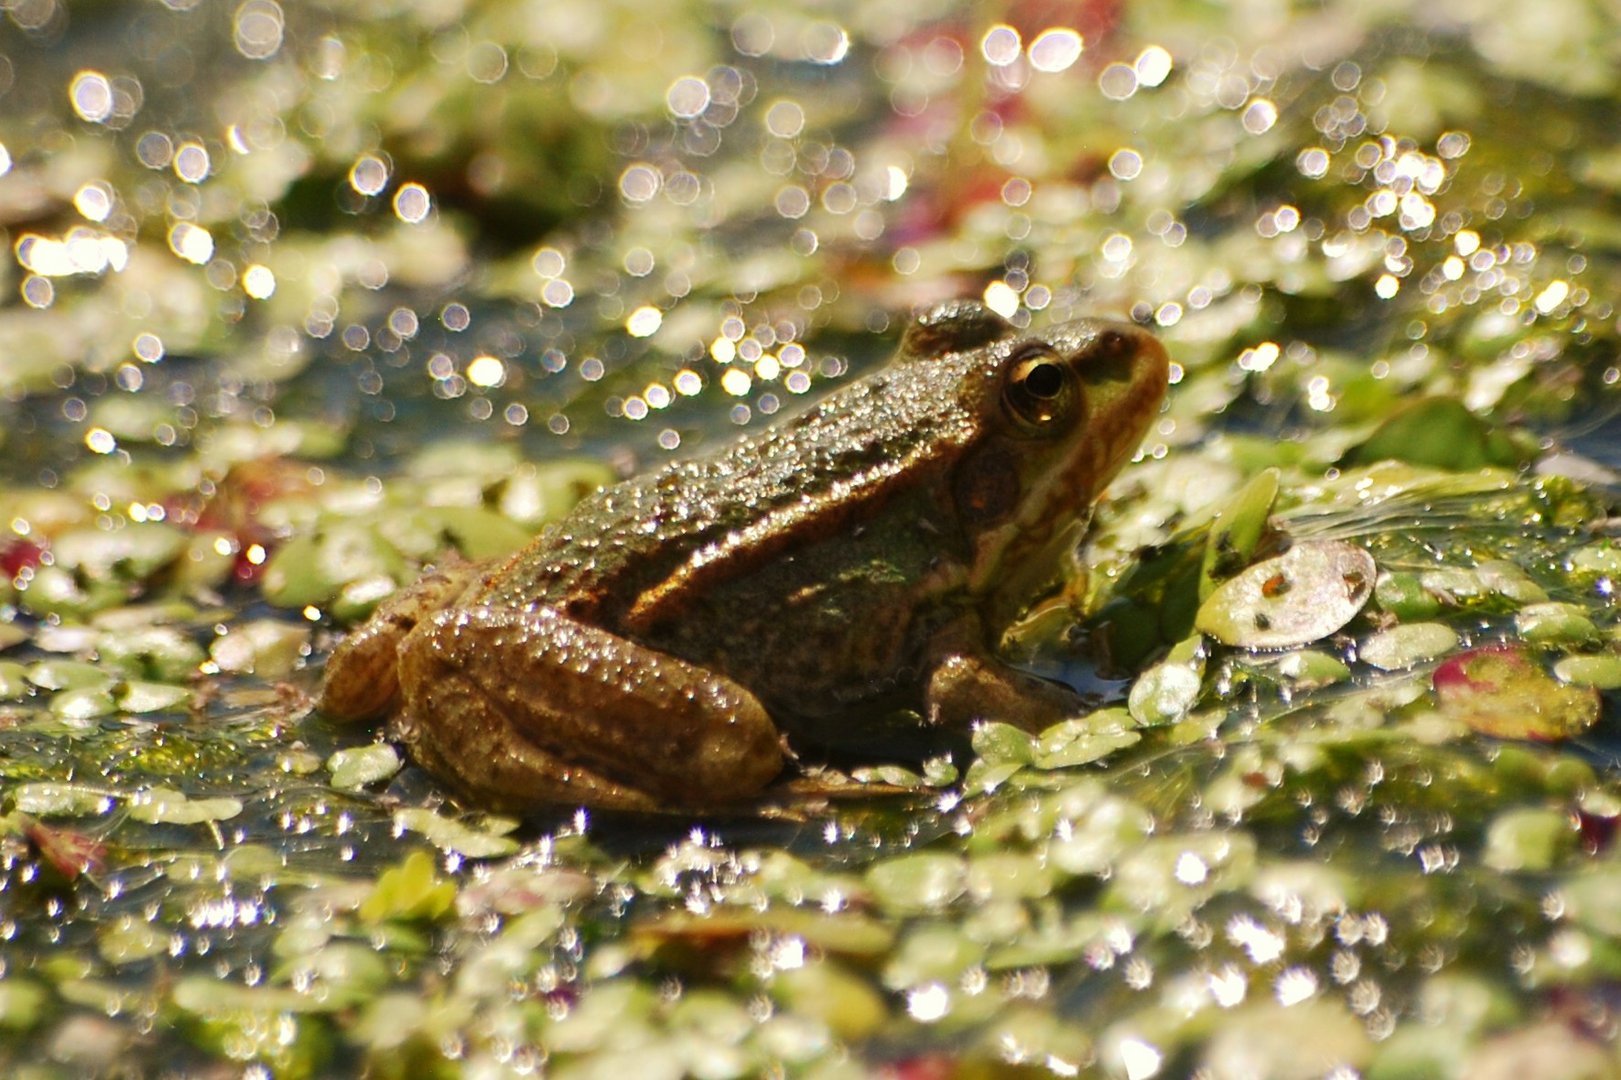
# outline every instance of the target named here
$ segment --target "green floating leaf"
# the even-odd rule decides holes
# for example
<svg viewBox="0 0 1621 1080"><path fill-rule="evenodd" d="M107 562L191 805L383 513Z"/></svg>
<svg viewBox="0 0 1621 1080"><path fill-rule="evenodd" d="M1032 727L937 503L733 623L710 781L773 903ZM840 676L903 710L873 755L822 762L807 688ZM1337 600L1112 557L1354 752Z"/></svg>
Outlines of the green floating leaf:
<svg viewBox="0 0 1621 1080"><path fill-rule="evenodd" d="M230 819L241 813L244 805L236 798L224 797L192 799L180 791L165 787L153 787L136 792L129 800L128 809L132 819L151 824L168 824L191 825Z"/></svg>
<svg viewBox="0 0 1621 1080"><path fill-rule="evenodd" d="M229 632L215 639L210 648L210 657L223 673L254 674L266 678L280 678L290 673L298 664L306 650L310 635L309 626L272 619L262 619L234 625Z"/></svg>
<svg viewBox="0 0 1621 1080"><path fill-rule="evenodd" d="M9 792L13 809L27 814L44 817L83 817L98 816L110 810L114 802L113 796L106 791L76 784L51 782L34 782L18 785Z"/></svg>
<svg viewBox="0 0 1621 1080"><path fill-rule="evenodd" d="M1409 622L1432 618L1442 610L1442 600L1427 587L1422 575L1409 571L1380 573L1375 585L1375 601L1380 608L1404 622Z"/></svg>
<svg viewBox="0 0 1621 1080"><path fill-rule="evenodd" d="M1556 741L1571 738L1589 729L1599 719L1600 699L1596 689L1561 683L1551 676L1526 649L1511 644L1474 649L1448 660L1437 668L1433 677L1434 690L1442 713L1469 726L1474 731L1499 738Z"/></svg>
<svg viewBox="0 0 1621 1080"><path fill-rule="evenodd" d="M1203 683L1200 671L1184 663L1166 662L1150 667L1134 682L1128 696L1128 709L1132 718L1141 726L1156 726L1174 722L1185 716L1197 701Z"/></svg>
<svg viewBox="0 0 1621 1080"><path fill-rule="evenodd" d="M117 708L123 712L140 714L183 708L191 699L191 692L187 687L155 682L137 681L124 684L114 698Z"/></svg>
<svg viewBox="0 0 1621 1080"><path fill-rule="evenodd" d="M972 746L976 756L989 765L1011 764L1020 765L1029 764L1033 759L1034 738L1020 729L1008 724L999 722L982 723L975 728L972 737Z"/></svg>
<svg viewBox="0 0 1621 1080"><path fill-rule="evenodd" d="M1264 533L1279 490L1279 469L1269 468L1259 473L1228 499L1216 516L1208 535L1201 565L1198 596L1201 602L1208 599L1218 586L1238 573L1249 564Z"/></svg>
<svg viewBox="0 0 1621 1080"><path fill-rule="evenodd" d="M52 543L52 552L56 565L78 573L83 579L95 581L112 577L126 582L143 579L174 559L184 547L187 537L182 530L165 522L128 523L116 530L82 529L65 532Z"/></svg>
<svg viewBox="0 0 1621 1080"><path fill-rule="evenodd" d="M333 786L345 790L354 790L390 778L401 768L403 763L398 751L388 742L378 742L359 747L336 751L328 758L326 765L331 772Z"/></svg>
<svg viewBox="0 0 1621 1080"><path fill-rule="evenodd" d="M379 923L390 920L431 922L441 919L452 910L456 896L456 884L438 876L433 858L425 851L417 850L412 852L399 864L383 872L371 892L356 911L360 919L368 923Z"/></svg>
<svg viewBox="0 0 1621 1080"><path fill-rule="evenodd" d="M890 859L874 865L866 874L866 884L884 909L900 914L929 912L941 909L963 894L967 886L967 865L961 858L952 854L924 852Z"/></svg>
<svg viewBox="0 0 1621 1080"><path fill-rule="evenodd" d="M1553 673L1563 682L1605 690L1621 689L1621 657L1612 652L1593 655L1572 655L1563 657L1554 664Z"/></svg>
<svg viewBox="0 0 1621 1080"><path fill-rule="evenodd" d="M1555 867L1562 857L1575 849L1577 838L1576 823L1571 815L1561 810L1537 807L1525 807L1506 811L1496 816L1488 827L1482 861L1489 868L1501 871L1546 871Z"/></svg>
<svg viewBox="0 0 1621 1080"><path fill-rule="evenodd" d="M1195 628L1227 645L1256 649L1290 648L1317 641L1341 629L1362 609L1372 593L1377 570L1372 556L1358 545L1339 541L1302 542L1279 556L1257 563L1219 587L1201 606L1195 620Z"/></svg>
<svg viewBox="0 0 1621 1080"><path fill-rule="evenodd" d="M427 507L414 513L410 519L410 527L433 538L433 544L428 548L415 550L399 544L403 552L418 556L424 560L435 558L448 546L453 546L470 560L481 561L508 554L526 545L533 538L528 531L492 510L481 506L461 507Z"/></svg>
<svg viewBox="0 0 1621 1080"><path fill-rule="evenodd" d="M1071 768L1096 762L1123 748L1136 744L1142 738L1131 715L1117 708L1098 711L1081 718L1064 721L1043 731L1034 745L1033 766L1045 770Z"/></svg>
<svg viewBox="0 0 1621 1080"><path fill-rule="evenodd" d="M323 526L317 531L298 537L279 547L266 564L262 584L265 598L279 607L294 608L328 603L347 583L383 576L397 581L408 578L404 557L369 523L340 521Z"/></svg>
<svg viewBox="0 0 1621 1080"><path fill-rule="evenodd" d="M174 627L152 626L132 629L126 628L105 631L99 636L96 647L99 660L131 678L151 680L164 683L177 683L195 673L205 654L197 643Z"/></svg>
<svg viewBox="0 0 1621 1080"><path fill-rule="evenodd" d="M0 661L0 701L18 701L26 699L31 694L30 687L31 683L28 677L28 669L23 665L15 661Z"/></svg>
<svg viewBox="0 0 1621 1080"><path fill-rule="evenodd" d="M1548 593L1517 564L1508 560L1489 560L1480 563L1475 569L1481 581L1495 593L1511 601L1522 604L1536 604L1548 600Z"/></svg>
<svg viewBox="0 0 1621 1080"><path fill-rule="evenodd" d="M1579 644L1596 640L1600 635L1586 609L1577 604L1557 602L1533 603L1523 609L1515 616L1515 629L1524 640L1535 643Z"/></svg>
<svg viewBox="0 0 1621 1080"><path fill-rule="evenodd" d="M520 846L517 841L500 833L515 828L517 823L509 819L501 818L490 821L499 831L475 828L460 820L444 816L424 808L408 808L395 811L394 822L398 829L416 832L440 849L454 852L469 858L498 858L514 853ZM335 770L334 786L345 786L337 783Z"/></svg>
<svg viewBox="0 0 1621 1080"><path fill-rule="evenodd" d="M108 688L84 687L59 692L51 699L50 708L52 714L66 720L85 721L108 715L117 710L114 699Z"/></svg>
<svg viewBox="0 0 1621 1080"><path fill-rule="evenodd" d="M0 1029L11 1031L25 1031L35 1026L47 1013L50 996L44 986L30 979L13 975L0 980Z"/></svg>
<svg viewBox="0 0 1621 1080"><path fill-rule="evenodd" d="M57 659L41 660L30 666L27 672L28 681L41 689L59 691L90 689L105 690L111 687L115 681L114 676L96 664L80 661Z"/></svg>
<svg viewBox="0 0 1621 1080"><path fill-rule="evenodd" d="M889 1017L886 1002L869 980L856 974L842 964L826 959L780 972L768 983L771 996L794 1013L810 1017L825 1025L837 1038L850 1042L862 1040L874 1034Z"/></svg>
<svg viewBox="0 0 1621 1080"><path fill-rule="evenodd" d="M1366 663L1381 670L1390 671L1411 667L1443 655L1456 647L1459 641L1457 633L1442 623L1424 622L1397 626L1373 635L1362 643L1358 651L1359 658Z"/></svg>
<svg viewBox="0 0 1621 1080"><path fill-rule="evenodd" d="M149 920L126 914L101 927L97 935L97 946L102 959L115 967L160 955L167 952L172 934Z"/></svg>
<svg viewBox="0 0 1621 1080"><path fill-rule="evenodd" d="M1569 557L1568 564L1572 574L1583 578L1604 576L1621 578L1621 550L1610 540L1606 539L1576 550Z"/></svg>
<svg viewBox="0 0 1621 1080"><path fill-rule="evenodd" d="M1491 465L1516 468L1521 462L1521 450L1510 437L1472 412L1459 400L1447 396L1419 400L1401 409L1387 420L1364 442L1347 456L1350 464L1365 464L1389 459L1416 465L1458 471L1472 470Z"/></svg>
<svg viewBox="0 0 1621 1080"><path fill-rule="evenodd" d="M1279 658L1275 665L1276 672L1298 690L1315 689L1341 682L1350 677L1351 669L1337 657L1317 649L1303 649L1286 654Z"/></svg>

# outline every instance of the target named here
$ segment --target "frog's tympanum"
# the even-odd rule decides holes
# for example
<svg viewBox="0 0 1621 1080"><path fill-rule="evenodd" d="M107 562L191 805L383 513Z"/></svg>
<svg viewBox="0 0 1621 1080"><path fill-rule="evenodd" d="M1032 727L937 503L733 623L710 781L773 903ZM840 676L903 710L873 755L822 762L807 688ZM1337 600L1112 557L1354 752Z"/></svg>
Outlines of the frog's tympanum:
<svg viewBox="0 0 1621 1080"><path fill-rule="evenodd" d="M923 729L961 732L982 718L1035 730L1081 711L1069 689L1009 668L992 655L999 632L1059 583L1099 493L1139 443L1168 385L1168 357L1151 335L1128 324L1080 319L1037 333L1022 332L976 303L938 307L908 328L895 363L834 393L797 418L594 494L516 555L490 564L445 567L388 601L330 657L320 708L334 718L395 715L395 732L421 764L482 805L512 810L550 803L638 809L722 806L755 795L780 773L792 746L871 747L877 721L913 709Z"/></svg>

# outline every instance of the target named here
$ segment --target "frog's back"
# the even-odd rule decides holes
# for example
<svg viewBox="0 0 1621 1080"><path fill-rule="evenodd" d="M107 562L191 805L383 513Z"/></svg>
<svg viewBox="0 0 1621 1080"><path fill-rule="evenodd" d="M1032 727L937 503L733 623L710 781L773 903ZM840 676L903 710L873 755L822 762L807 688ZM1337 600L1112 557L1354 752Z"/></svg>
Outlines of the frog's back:
<svg viewBox="0 0 1621 1080"><path fill-rule="evenodd" d="M913 491L931 475L943 476L975 433L974 421L958 404L955 388L977 362L965 354L893 366L846 387L795 420L737 441L709 455L677 463L606 489L590 497L487 580L475 599L495 606L555 605L610 621L665 585L705 571L723 578L854 525L878 512L899 485Z"/></svg>

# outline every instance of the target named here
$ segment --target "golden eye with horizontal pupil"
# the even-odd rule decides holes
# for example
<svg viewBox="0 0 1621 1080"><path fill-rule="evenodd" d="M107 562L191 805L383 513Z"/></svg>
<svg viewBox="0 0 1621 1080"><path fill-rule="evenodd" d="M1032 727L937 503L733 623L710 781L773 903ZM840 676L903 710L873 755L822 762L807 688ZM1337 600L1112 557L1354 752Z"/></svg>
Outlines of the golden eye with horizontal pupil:
<svg viewBox="0 0 1621 1080"><path fill-rule="evenodd" d="M1069 412L1075 397L1074 381L1070 369L1053 354L1041 351L1016 361L1010 370L1003 397L1016 418L1027 426L1043 428Z"/></svg>

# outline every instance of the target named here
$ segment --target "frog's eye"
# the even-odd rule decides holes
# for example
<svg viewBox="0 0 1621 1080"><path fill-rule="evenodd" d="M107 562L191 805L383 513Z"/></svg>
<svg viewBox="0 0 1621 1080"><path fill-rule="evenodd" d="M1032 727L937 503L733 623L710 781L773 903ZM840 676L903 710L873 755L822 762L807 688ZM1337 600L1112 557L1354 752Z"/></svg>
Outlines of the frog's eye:
<svg viewBox="0 0 1621 1080"><path fill-rule="evenodd" d="M1004 395L1006 405L1021 424L1033 429L1046 429L1072 411L1077 393L1071 368L1048 350L1034 351L1016 360L1010 369Z"/></svg>

